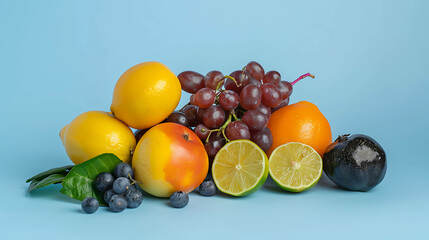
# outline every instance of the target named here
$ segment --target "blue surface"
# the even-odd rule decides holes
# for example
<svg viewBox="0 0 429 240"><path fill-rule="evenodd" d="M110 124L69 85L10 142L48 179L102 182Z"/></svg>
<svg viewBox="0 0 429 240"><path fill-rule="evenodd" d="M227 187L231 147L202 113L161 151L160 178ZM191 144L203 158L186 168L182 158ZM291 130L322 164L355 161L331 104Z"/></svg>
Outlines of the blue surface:
<svg viewBox="0 0 429 240"><path fill-rule="evenodd" d="M87 239L97 237L128 239L140 237L144 239L258 239L274 237L282 239L429 239L429 194L428 181L429 161L427 150L429 132L428 91L429 62L428 1L305 1L223 1L142 1L0 1L0 102L1 106L0 131L0 183L1 195L0 234L2 239ZM334 136L345 133L363 133L372 136L385 148L388 158L388 169L385 179L378 187L367 193L349 192L338 189L324 177L315 188L301 194L291 194L280 190L269 181L259 192L244 198L234 198L218 195L209 199L192 192L188 207L180 210L168 207L166 200L147 197L139 208L115 214L103 209L92 215L82 214L79 202L59 193L60 186L48 187L27 195L25 179L40 171L70 163L58 136L60 128L82 112L93 110L109 110L114 85L121 73L135 64L151 60L163 62L177 74L184 70L193 70L203 73L216 69L228 73L241 67L251 60L257 60L268 70L279 70L285 80L291 80L308 71L316 75L316 80L307 79L296 85L291 102L306 100L317 104L331 124ZM179 105L183 106L188 99L186 94Z"/></svg>

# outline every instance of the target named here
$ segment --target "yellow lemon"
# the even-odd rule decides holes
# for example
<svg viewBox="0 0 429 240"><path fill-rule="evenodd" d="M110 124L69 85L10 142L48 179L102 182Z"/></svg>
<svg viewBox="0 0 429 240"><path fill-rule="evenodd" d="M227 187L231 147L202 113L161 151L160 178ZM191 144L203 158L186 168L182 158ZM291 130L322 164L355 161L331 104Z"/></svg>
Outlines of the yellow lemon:
<svg viewBox="0 0 429 240"><path fill-rule="evenodd" d="M153 126L161 122L171 114L177 106L180 100L181 94L181 85L176 75L167 67L163 64L158 62L143 62L132 67L122 74L117 83L114 90L111 110L116 117L124 122L130 127L138 129L145 129Z"/></svg>
<svg viewBox="0 0 429 240"><path fill-rule="evenodd" d="M113 153L124 162L131 163L131 156L136 145L136 141L132 131L129 127L109 113L100 111L89 111L78 116L69 124L63 127L59 133L67 154L73 163L78 164L104 153Z"/></svg>

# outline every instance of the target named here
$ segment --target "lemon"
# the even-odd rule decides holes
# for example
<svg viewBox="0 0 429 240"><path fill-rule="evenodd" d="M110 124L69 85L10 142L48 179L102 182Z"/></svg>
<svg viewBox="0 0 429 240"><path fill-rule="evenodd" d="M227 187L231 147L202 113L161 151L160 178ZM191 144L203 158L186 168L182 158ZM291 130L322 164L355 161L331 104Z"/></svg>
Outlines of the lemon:
<svg viewBox="0 0 429 240"><path fill-rule="evenodd" d="M283 189L293 192L300 192L309 189L315 185L316 185L322 174L322 159L318 153L311 147L305 144L296 142L292 142L280 146L275 149L270 156L268 166L269 164L269 173L273 180Z"/></svg>
<svg viewBox="0 0 429 240"><path fill-rule="evenodd" d="M124 162L131 163L131 155L134 150L136 143L133 133L129 127L117 119L110 113L99 111L90 111L82 114L75 118L72 122L61 129L60 136L67 154L73 163L78 164L104 153L113 153Z"/></svg>
<svg viewBox="0 0 429 240"><path fill-rule="evenodd" d="M228 143L222 148L219 151L215 157L212 167L212 171L213 179L218 189L224 193L236 196L243 196L251 194L261 188L265 181L268 175L267 157L263 150L259 148L256 144L248 140L236 140Z"/></svg>
<svg viewBox="0 0 429 240"><path fill-rule="evenodd" d="M132 67L123 73L116 84L113 95L111 110L116 117L124 122L129 126L136 129L145 129L153 126L159 123L168 117L172 113L179 103L181 95L181 86L179 81L175 74L167 67L163 64L158 62L143 62Z"/></svg>

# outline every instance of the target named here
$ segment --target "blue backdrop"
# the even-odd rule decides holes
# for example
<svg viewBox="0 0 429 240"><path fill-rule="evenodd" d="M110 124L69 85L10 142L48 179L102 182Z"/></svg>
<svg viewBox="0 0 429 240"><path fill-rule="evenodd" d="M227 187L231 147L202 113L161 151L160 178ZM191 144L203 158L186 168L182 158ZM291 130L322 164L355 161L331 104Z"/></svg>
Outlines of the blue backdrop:
<svg viewBox="0 0 429 240"><path fill-rule="evenodd" d="M1 107L0 130L0 174L1 198L0 231L3 239L79 239L109 237L160 239L203 239L237 238L258 239L265 237L327 239L406 239L428 239L429 209L428 171L429 159L427 151L429 129L428 96L429 57L428 1L192 1L39 1L0 0L0 101ZM307 79L296 85L291 102L306 100L316 104L331 123L334 137L344 133L361 133L370 135L384 147L388 158L388 169L384 181L372 191L365 193L339 190L325 176L314 189L300 194L291 194L280 190L269 182L259 192L244 198L234 198L218 195L209 199L192 192L188 207L179 210L168 207L166 200L146 197L139 208L115 214L103 209L92 215L82 214L79 202L59 193L60 186L51 186L26 195L26 178L46 169L70 163L58 136L61 127L83 112L91 110L109 110L113 88L119 76L129 67L148 60L160 61L168 66L177 74L187 69L204 73L214 69L229 73L244 66L250 60L257 60L268 70L279 70L285 80L293 80L307 71L316 75L316 79ZM188 102L188 95L184 95L179 107Z"/></svg>

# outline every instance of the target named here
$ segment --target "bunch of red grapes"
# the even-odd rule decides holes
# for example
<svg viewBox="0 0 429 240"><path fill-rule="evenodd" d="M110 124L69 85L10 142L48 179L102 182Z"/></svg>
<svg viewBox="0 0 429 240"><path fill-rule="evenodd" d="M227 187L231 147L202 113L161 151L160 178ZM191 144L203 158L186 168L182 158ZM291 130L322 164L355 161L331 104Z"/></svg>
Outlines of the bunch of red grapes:
<svg viewBox="0 0 429 240"><path fill-rule="evenodd" d="M178 75L183 90L192 94L189 103L179 111L172 113L165 122L175 122L191 128L202 141L209 156L213 157L228 141L240 139L248 139L257 144L262 150L267 151L272 145L272 135L267 126L271 113L288 104L293 90L293 84L306 76L315 77L310 74L305 74L293 82L282 81L280 73L276 71L270 71L266 73L261 65L255 61L251 61L241 70L234 71L229 75L225 75L219 71L211 71L204 76L194 71L184 71Z"/></svg>

